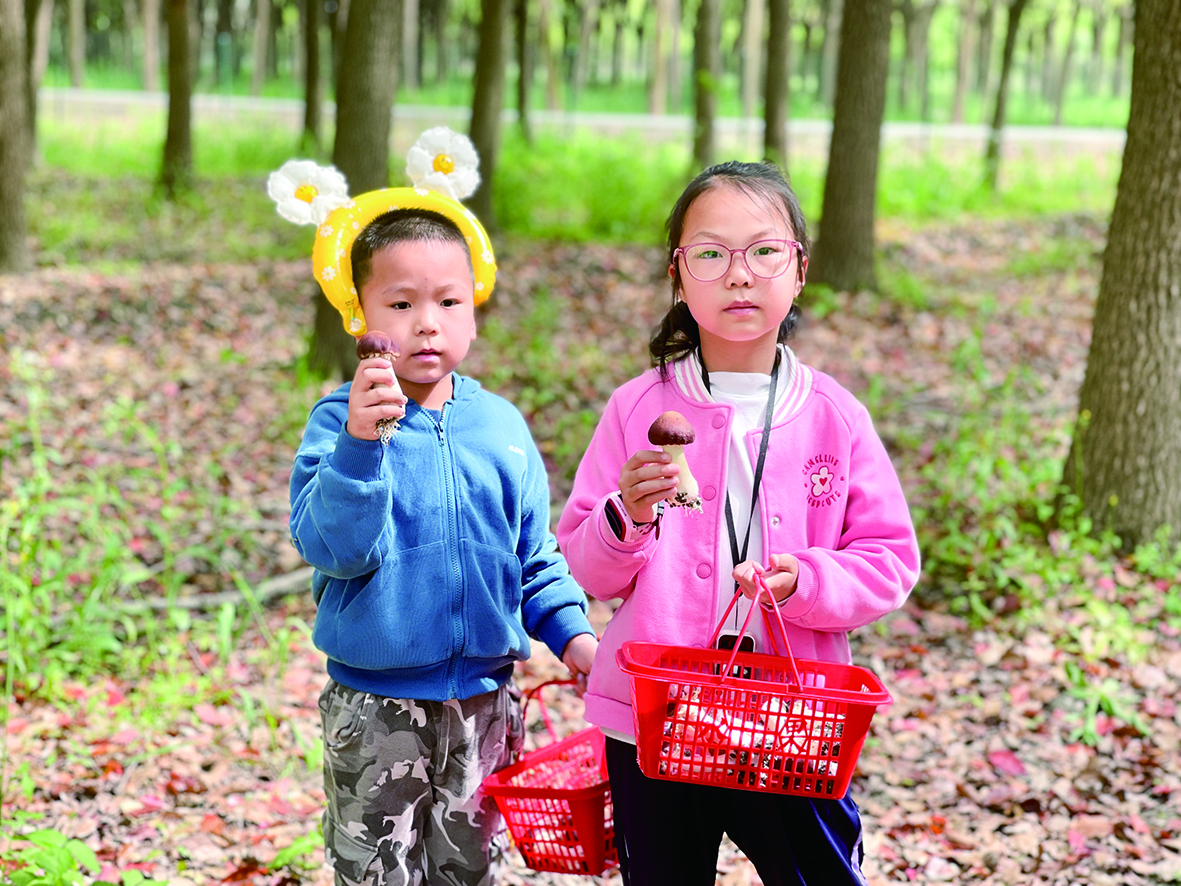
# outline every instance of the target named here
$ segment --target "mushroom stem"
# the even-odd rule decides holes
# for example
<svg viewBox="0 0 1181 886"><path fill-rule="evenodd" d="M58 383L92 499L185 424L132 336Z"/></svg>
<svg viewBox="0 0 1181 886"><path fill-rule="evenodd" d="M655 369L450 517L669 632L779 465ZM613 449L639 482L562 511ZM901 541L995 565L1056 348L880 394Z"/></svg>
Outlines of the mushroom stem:
<svg viewBox="0 0 1181 886"><path fill-rule="evenodd" d="M679 467L677 492L679 498L683 495L687 500L698 497L699 487L689 468L686 458L683 445L666 444L660 448L670 455L673 464Z"/></svg>

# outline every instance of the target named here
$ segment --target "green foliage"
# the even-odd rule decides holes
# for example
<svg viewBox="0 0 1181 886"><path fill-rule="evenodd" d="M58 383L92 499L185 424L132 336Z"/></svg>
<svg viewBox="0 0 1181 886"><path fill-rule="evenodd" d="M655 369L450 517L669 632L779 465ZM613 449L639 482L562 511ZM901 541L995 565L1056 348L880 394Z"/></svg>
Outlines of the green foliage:
<svg viewBox="0 0 1181 886"><path fill-rule="evenodd" d="M687 180L688 158L683 148L645 144L636 135L607 140L578 133L566 136L538 135L530 145L514 132L507 139L498 164L495 197L498 223L507 231L530 237L613 242L661 241L667 215Z"/></svg>
<svg viewBox="0 0 1181 886"><path fill-rule="evenodd" d="M97 874L101 868L96 855L83 841L68 838L56 830L43 829L18 838L32 845L12 851L0 852L0 862L12 862L16 867L7 876L7 881L16 886L77 886L85 882L84 869Z"/></svg>

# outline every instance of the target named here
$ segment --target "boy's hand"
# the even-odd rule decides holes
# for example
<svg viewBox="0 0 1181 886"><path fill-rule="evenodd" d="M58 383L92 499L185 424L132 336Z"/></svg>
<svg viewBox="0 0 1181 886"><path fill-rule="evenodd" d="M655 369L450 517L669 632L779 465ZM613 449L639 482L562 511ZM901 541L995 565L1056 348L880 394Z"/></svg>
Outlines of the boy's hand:
<svg viewBox="0 0 1181 886"><path fill-rule="evenodd" d="M790 554L771 555L768 569L750 559L741 563L733 571L733 576L741 588L745 596L753 600L758 590L754 578L756 574L761 574L766 585L778 604L789 598L796 591L799 568L798 559Z"/></svg>
<svg viewBox="0 0 1181 886"><path fill-rule="evenodd" d="M622 503L633 523L649 523L656 519L655 507L661 501L669 499L675 495L679 468L671 463L671 456L662 450L639 450L623 466L619 480L619 486Z"/></svg>
<svg viewBox="0 0 1181 886"><path fill-rule="evenodd" d="M576 636L569 641L561 657L564 664L577 681L576 692L580 697L585 691L587 684L587 677L590 673L596 651L598 647L598 640L593 635L584 633Z"/></svg>
<svg viewBox="0 0 1181 886"><path fill-rule="evenodd" d="M396 379L390 360L380 357L371 357L360 360L349 394L347 428L349 434L357 439L375 440L381 437L376 425L383 419L401 419L405 414L405 407L408 399L396 384Z"/></svg>

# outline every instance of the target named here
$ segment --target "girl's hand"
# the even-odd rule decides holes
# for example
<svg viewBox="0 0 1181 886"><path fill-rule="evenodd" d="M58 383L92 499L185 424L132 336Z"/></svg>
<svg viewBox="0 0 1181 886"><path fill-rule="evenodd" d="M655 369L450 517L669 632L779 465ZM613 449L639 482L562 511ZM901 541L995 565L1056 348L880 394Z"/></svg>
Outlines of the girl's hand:
<svg viewBox="0 0 1181 886"><path fill-rule="evenodd" d="M672 498L676 491L679 468L672 464L669 454L660 450L640 450L625 463L621 471L619 482L622 503L633 523L649 523L656 519L655 507L660 501Z"/></svg>
<svg viewBox="0 0 1181 886"><path fill-rule="evenodd" d="M761 575L777 604L789 598L796 591L799 568L798 559L790 554L778 554L770 556L769 567L765 568L754 561L748 560L738 565L733 572L733 576L747 598L754 600L758 592L758 587L755 583L755 574Z"/></svg>
<svg viewBox="0 0 1181 886"><path fill-rule="evenodd" d="M576 679L576 694L581 697L587 688L587 677L590 672L598 645L598 640L591 634L584 633L576 636L570 640L562 654L562 662Z"/></svg>
<svg viewBox="0 0 1181 886"><path fill-rule="evenodd" d="M379 421L390 418L401 419L405 415L408 399L396 385L396 379L391 362L383 357L372 357L361 360L356 371L349 394L348 407L347 432L356 439L375 440L381 436L376 426Z"/></svg>

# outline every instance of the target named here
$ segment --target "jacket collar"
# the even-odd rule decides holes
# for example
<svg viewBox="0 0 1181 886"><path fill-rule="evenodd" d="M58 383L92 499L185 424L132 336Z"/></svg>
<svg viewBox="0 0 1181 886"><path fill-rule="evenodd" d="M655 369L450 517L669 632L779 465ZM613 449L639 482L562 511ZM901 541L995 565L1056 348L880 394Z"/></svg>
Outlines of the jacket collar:
<svg viewBox="0 0 1181 886"><path fill-rule="evenodd" d="M811 368L799 362L793 351L781 343L779 349L781 354L774 421L780 423L790 418L799 411L812 386L813 374ZM704 383L702 365L695 352L673 364L673 379L680 391L688 400L709 403L716 402Z"/></svg>

